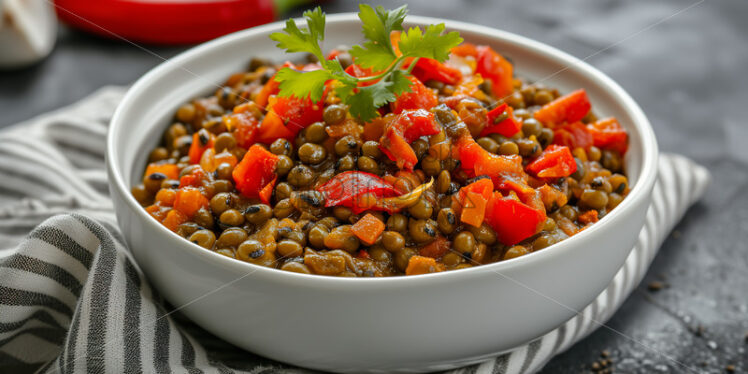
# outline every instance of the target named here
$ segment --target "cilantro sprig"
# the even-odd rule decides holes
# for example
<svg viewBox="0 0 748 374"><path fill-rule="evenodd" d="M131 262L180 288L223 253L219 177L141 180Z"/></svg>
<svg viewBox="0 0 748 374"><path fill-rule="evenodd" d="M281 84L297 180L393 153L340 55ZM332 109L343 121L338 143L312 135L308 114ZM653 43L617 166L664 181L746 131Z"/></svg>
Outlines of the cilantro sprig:
<svg viewBox="0 0 748 374"><path fill-rule="evenodd" d="M430 58L442 62L448 58L450 49L461 43L462 39L456 31L445 33L445 24L430 25L423 29L414 26L404 31L402 24L407 14L407 5L393 10L386 10L380 6L374 8L369 5L360 4L358 16L362 23L362 32L367 41L351 48L350 52L356 64L364 68L369 68L380 73L370 77L355 77L347 73L337 59L326 60L320 43L324 41L325 29L325 15L319 7L303 13L307 24L307 28L299 28L293 19L287 20L283 32L277 32L270 35L271 39L277 42L277 47L289 52L305 52L314 55L320 62L322 69L313 71L300 71L286 67L279 71L274 79L279 82L280 96L303 98L307 97L316 102L322 98L327 80L336 80L335 93L349 108L351 115L363 121L370 120L378 115L377 108L395 101L398 95L410 91L410 70L415 66L417 58ZM399 53L395 50L389 38L393 31L402 31L398 45ZM375 82L360 88L359 83ZM407 69L402 67L407 61L411 61Z"/></svg>

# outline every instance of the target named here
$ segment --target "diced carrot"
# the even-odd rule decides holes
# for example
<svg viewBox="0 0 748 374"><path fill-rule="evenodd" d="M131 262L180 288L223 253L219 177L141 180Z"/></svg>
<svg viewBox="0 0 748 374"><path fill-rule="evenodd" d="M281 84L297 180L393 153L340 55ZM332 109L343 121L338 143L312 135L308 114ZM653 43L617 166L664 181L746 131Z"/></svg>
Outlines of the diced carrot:
<svg viewBox="0 0 748 374"><path fill-rule="evenodd" d="M256 96L255 101L260 107L265 108L268 104L268 100L270 96L278 93L280 84L279 82L272 78L267 81L267 82Z"/></svg>
<svg viewBox="0 0 748 374"><path fill-rule="evenodd" d="M441 258L445 254L450 250L451 242L444 237L440 235L435 240L428 244L422 247L419 251L419 256L429 257L437 259Z"/></svg>
<svg viewBox="0 0 748 374"><path fill-rule="evenodd" d="M200 163L203 153L208 149L213 147L215 136L211 133L204 129L194 133L192 143L189 149L188 155L190 160L190 164L196 164Z"/></svg>
<svg viewBox="0 0 748 374"><path fill-rule="evenodd" d="M352 233L358 237L362 242L368 245L374 244L384 230L385 224L377 217L371 214L367 214L357 221L351 228Z"/></svg>
<svg viewBox="0 0 748 374"><path fill-rule="evenodd" d="M147 207L146 211L159 222L163 221L163 220L169 209L169 208L162 206L158 204L154 204Z"/></svg>
<svg viewBox="0 0 748 374"><path fill-rule="evenodd" d="M233 168L238 162L236 156L231 153L228 151L224 151L215 155L215 165L216 167L222 164L222 163L226 163L232 166Z"/></svg>
<svg viewBox="0 0 748 374"><path fill-rule="evenodd" d="M405 272L406 275L414 275L425 274L444 271L444 264L438 264L434 258L415 255L409 259L408 265Z"/></svg>
<svg viewBox="0 0 748 374"><path fill-rule="evenodd" d="M163 188L158 191L155 198L156 202L163 206L172 206L176 197L176 191L171 189L167 189Z"/></svg>
<svg viewBox="0 0 748 374"><path fill-rule="evenodd" d="M462 208L461 221L475 227L480 227L484 219L487 200L484 196L476 192L468 191L466 194L466 198L463 202Z"/></svg>
<svg viewBox="0 0 748 374"><path fill-rule="evenodd" d="M162 224L172 231L176 231L178 226L188 220L188 217L176 209L171 209L166 215L166 216L162 222Z"/></svg>
<svg viewBox="0 0 748 374"><path fill-rule="evenodd" d="M578 218L579 222L586 225L587 224L594 223L598 221L599 220L598 215L598 211L596 210L589 210L584 213L578 216Z"/></svg>
<svg viewBox="0 0 748 374"><path fill-rule="evenodd" d="M144 176L145 175L146 177L154 173L160 173L166 175L167 179L178 179L179 175L179 168L174 164L160 164L152 163L147 166Z"/></svg>
<svg viewBox="0 0 748 374"><path fill-rule="evenodd" d="M192 217L199 209L208 207L209 203L208 199L203 195L199 189L192 187L185 187L178 190L174 202L174 209L179 211L188 217Z"/></svg>

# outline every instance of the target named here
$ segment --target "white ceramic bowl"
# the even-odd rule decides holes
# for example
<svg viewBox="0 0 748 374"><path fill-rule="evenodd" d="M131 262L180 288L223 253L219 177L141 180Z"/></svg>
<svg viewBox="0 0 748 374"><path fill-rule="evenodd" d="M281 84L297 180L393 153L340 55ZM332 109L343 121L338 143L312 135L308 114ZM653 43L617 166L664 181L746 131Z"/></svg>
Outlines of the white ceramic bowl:
<svg viewBox="0 0 748 374"><path fill-rule="evenodd" d="M421 25L445 22L448 29L460 31L466 41L489 45L513 61L518 75L536 80L552 75L545 83L566 92L585 87L598 114L617 117L630 134L630 149L624 161L632 186L631 194L611 213L590 228L554 246L513 260L457 271L407 277L357 279L298 274L252 265L207 251L173 233L151 218L130 194L130 188L142 173L148 151L155 146L179 104L212 91L233 72L242 70L253 55L281 61L284 57L267 35L283 28L280 22L235 33L191 49L150 71L129 90L112 119L107 146L107 162L111 191L119 224L137 261L157 289L184 314L212 333L238 346L264 356L303 367L340 372L379 372L439 370L478 362L532 340L555 328L591 302L607 285L623 263L641 229L656 177L657 144L652 130L640 107L612 80L589 65L552 47L503 31L458 22L410 16L405 25ZM354 13L327 16L326 47L360 42L360 23Z"/></svg>

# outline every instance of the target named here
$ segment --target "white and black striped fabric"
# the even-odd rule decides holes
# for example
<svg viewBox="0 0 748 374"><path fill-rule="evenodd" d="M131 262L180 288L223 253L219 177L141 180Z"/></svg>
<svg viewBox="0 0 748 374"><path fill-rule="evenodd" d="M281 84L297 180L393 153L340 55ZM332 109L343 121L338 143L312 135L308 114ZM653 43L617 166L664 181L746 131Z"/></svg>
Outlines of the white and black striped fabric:
<svg viewBox="0 0 748 374"><path fill-rule="evenodd" d="M146 281L118 231L109 199L103 157L108 120L125 89L117 87L103 89L80 103L0 132L0 373L42 372L47 373L148 373L306 373L310 371L285 366L241 350L221 341L170 310ZM690 205L703 195L709 175L703 168L680 156L663 155L660 161L660 173L652 205L638 243L609 287L590 305L574 318L542 338L483 364L455 370L454 373L531 373L537 371L552 357L588 334L609 318L643 277L661 242Z"/></svg>

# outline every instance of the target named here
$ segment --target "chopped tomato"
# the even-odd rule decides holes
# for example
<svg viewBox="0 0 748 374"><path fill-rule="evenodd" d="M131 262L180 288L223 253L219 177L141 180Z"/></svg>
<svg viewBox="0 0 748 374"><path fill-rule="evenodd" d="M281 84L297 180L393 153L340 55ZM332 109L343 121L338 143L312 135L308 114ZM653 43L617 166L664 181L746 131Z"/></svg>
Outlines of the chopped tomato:
<svg viewBox="0 0 748 374"><path fill-rule="evenodd" d="M579 89L556 99L540 108L534 115L535 119L545 124L556 125L561 124L565 122L570 123L578 121L585 117L591 108L591 104L584 89Z"/></svg>
<svg viewBox="0 0 748 374"><path fill-rule="evenodd" d="M279 92L280 88L280 82L276 81L275 79L271 78L265 84L255 98L255 103L264 109L268 106L270 96L275 95ZM291 62L287 61L282 67L296 68Z"/></svg>
<svg viewBox="0 0 748 374"><path fill-rule="evenodd" d="M295 136L294 132L287 128L283 121L274 110L270 110L264 118L260 125L255 141L266 144L270 144L279 138L283 138L291 141Z"/></svg>
<svg viewBox="0 0 748 374"><path fill-rule="evenodd" d="M186 216L191 218L200 208L207 208L209 203L208 199L204 196L200 190L194 187L183 187L177 191L173 206L175 210L177 210Z"/></svg>
<svg viewBox="0 0 748 374"><path fill-rule="evenodd" d="M614 150L624 155L628 147L628 137L627 133L620 125L614 116L609 118L603 119L588 125L587 128L593 140L594 146L601 148Z"/></svg>
<svg viewBox="0 0 748 374"><path fill-rule="evenodd" d="M356 64L350 64L345 70L346 73L357 78L361 78L368 77L376 75L371 68L363 68ZM364 87L372 85L376 83L376 80L371 80L373 81L359 82L358 87Z"/></svg>
<svg viewBox="0 0 748 374"><path fill-rule="evenodd" d="M251 198L260 198L264 195L260 193L269 185L273 185L277 177L275 173L276 164L278 160L278 156L268 151L260 145L253 145L246 153L240 163L236 165L232 173L236 188L246 197Z"/></svg>
<svg viewBox="0 0 748 374"><path fill-rule="evenodd" d="M373 245L385 229L385 224L377 217L371 214L367 214L351 226L351 232L357 237L366 245Z"/></svg>
<svg viewBox="0 0 748 374"><path fill-rule="evenodd" d="M414 67L411 74L423 82L426 82L430 80L434 80L452 85L459 83L462 78L462 74L460 70L440 62L434 59L426 58L419 58ZM403 67L408 68L405 64Z"/></svg>
<svg viewBox="0 0 748 374"><path fill-rule="evenodd" d="M155 173L160 173L166 176L167 179L179 179L179 168L174 164L164 164L150 163L147 167L144 174L146 178L147 177Z"/></svg>
<svg viewBox="0 0 748 374"><path fill-rule="evenodd" d="M497 133L506 137L510 137L518 133L522 127L522 123L515 118L513 114L513 108L504 103L504 104L498 106L487 113L488 123L479 136L486 136L493 133Z"/></svg>
<svg viewBox="0 0 748 374"><path fill-rule="evenodd" d="M276 97L276 99L262 123L258 135L258 141L269 144L279 138L293 139L299 131L315 122L321 121L324 108L324 100L314 104L310 98L301 99L294 97Z"/></svg>
<svg viewBox="0 0 748 374"><path fill-rule="evenodd" d="M514 245L531 236L539 232L546 218L543 210L536 209L516 199L509 197L505 197L496 190L486 206L485 221L496 233L499 241L505 245Z"/></svg>
<svg viewBox="0 0 748 374"><path fill-rule="evenodd" d="M471 43L465 42L451 49L451 53L461 57L465 57L470 56L475 57L478 55L478 51L477 46Z"/></svg>
<svg viewBox="0 0 748 374"><path fill-rule="evenodd" d="M507 156L494 154L485 150L470 136L462 136L457 141L455 145L455 149L462 168L474 176L489 175L496 184L501 176L511 175L520 177L524 174L521 157L517 155Z"/></svg>
<svg viewBox="0 0 748 374"><path fill-rule="evenodd" d="M188 155L190 160L190 164L197 164L199 163L203 153L206 150L213 147L215 136L211 133L204 129L199 130L201 131L194 133L192 143L189 149Z"/></svg>
<svg viewBox="0 0 748 374"><path fill-rule="evenodd" d="M440 263L436 263L436 260L433 258L414 255L409 259L407 267L405 273L407 275L414 275L425 274L444 271L445 269L444 265Z"/></svg>
<svg viewBox="0 0 748 374"><path fill-rule="evenodd" d="M511 94L513 90L513 67L511 63L490 47L486 46L478 46L476 49L477 53L476 60L477 60L476 73L491 81L493 94L497 97L501 98Z"/></svg>
<svg viewBox="0 0 748 374"><path fill-rule="evenodd" d="M249 112L242 112L229 115L223 117L223 121L227 128L231 130L236 140L238 146L247 149L253 144L255 143L258 133L259 123L253 114Z"/></svg>
<svg viewBox="0 0 748 374"><path fill-rule="evenodd" d="M393 113L399 114L405 110L413 110L422 109L429 110L438 104L438 99L435 93L424 85L421 81L412 76L408 78L411 82L410 88L411 92L402 93L396 100L395 102L390 103L390 108Z"/></svg>
<svg viewBox="0 0 748 374"><path fill-rule="evenodd" d="M552 144L545 149L539 157L527 165L526 170L540 178L555 178L566 177L574 173L577 169L576 162L568 147L564 146L560 146Z"/></svg>
<svg viewBox="0 0 748 374"><path fill-rule="evenodd" d="M332 138L337 139L341 138L347 135L351 135L358 139L362 131L361 127L357 121L349 118L347 118L339 123L332 125L327 125L325 128L326 133Z"/></svg>
<svg viewBox="0 0 748 374"><path fill-rule="evenodd" d="M363 136L364 141L377 140L382 136L384 132L384 128L387 122L383 117L378 117L364 124Z"/></svg>
<svg viewBox="0 0 748 374"><path fill-rule="evenodd" d="M417 157L410 144L411 143L422 136L427 136L439 133L441 129L434 117L433 113L422 109L418 110L408 110L403 112L385 125L384 134L380 139L380 148L385 155L397 164L399 168L403 169L411 170L418 161Z"/></svg>
<svg viewBox="0 0 748 374"><path fill-rule="evenodd" d="M430 257L436 259L440 258L450 250L451 246L451 242L443 236L439 235L435 240L425 245L419 249L419 256Z"/></svg>
<svg viewBox="0 0 748 374"><path fill-rule="evenodd" d="M554 130L553 144L569 147L571 149L581 148L588 149L593 145L593 137L588 128L582 123L577 121L572 123L556 127Z"/></svg>

